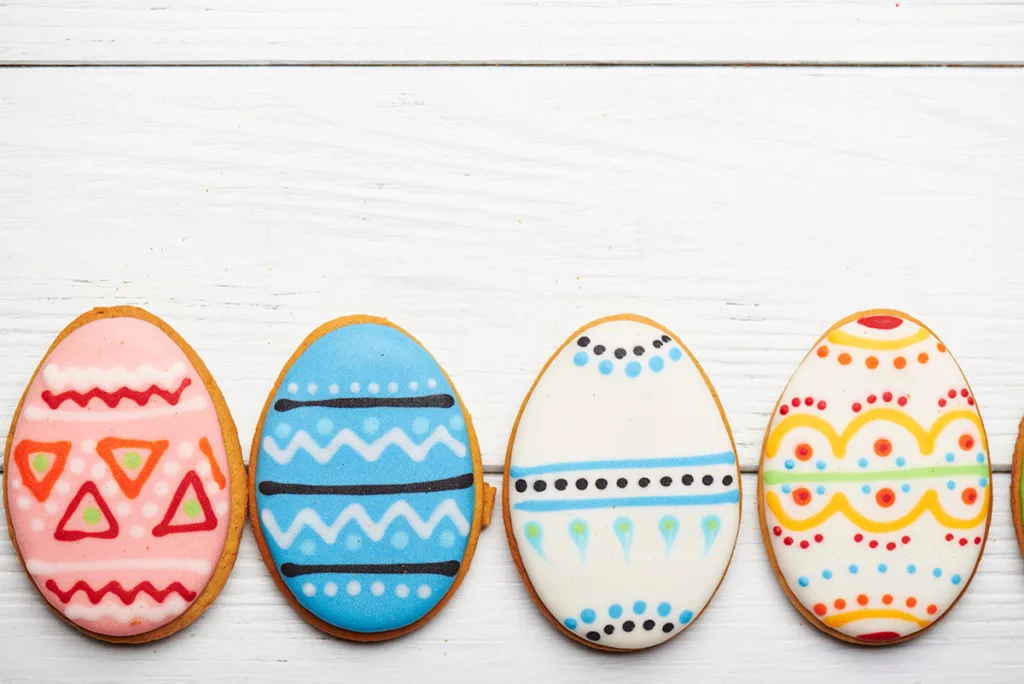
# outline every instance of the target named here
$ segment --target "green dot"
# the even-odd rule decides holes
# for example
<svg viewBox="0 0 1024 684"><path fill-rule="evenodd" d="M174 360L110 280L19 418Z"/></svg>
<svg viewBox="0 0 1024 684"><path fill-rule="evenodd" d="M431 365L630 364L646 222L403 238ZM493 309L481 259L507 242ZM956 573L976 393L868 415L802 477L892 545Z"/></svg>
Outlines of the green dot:
<svg viewBox="0 0 1024 684"><path fill-rule="evenodd" d="M137 452L133 451L124 455L122 462L125 468L132 469L140 468L142 461L141 455Z"/></svg>
<svg viewBox="0 0 1024 684"><path fill-rule="evenodd" d="M582 521L578 521L571 524L571 530L574 534L581 535L586 531L586 526Z"/></svg>
<svg viewBox="0 0 1024 684"><path fill-rule="evenodd" d="M667 519L662 521L662 530L668 531L672 530L676 528L676 521L671 519Z"/></svg>
<svg viewBox="0 0 1024 684"><path fill-rule="evenodd" d="M617 531L624 533L629 531L631 524L627 521L621 521L617 526Z"/></svg>
<svg viewBox="0 0 1024 684"><path fill-rule="evenodd" d="M526 525L525 530L526 533L529 538L534 539L538 538L541 534L541 530L540 526L536 523L531 522Z"/></svg>
<svg viewBox="0 0 1024 684"><path fill-rule="evenodd" d="M183 503L183 510L186 515L191 518L197 518L201 512L201 508L199 502L195 499L189 499Z"/></svg>
<svg viewBox="0 0 1024 684"><path fill-rule="evenodd" d="M707 525L708 529L712 531L717 530L719 526L719 522L717 520L713 519L709 521L708 521Z"/></svg>
<svg viewBox="0 0 1024 684"><path fill-rule="evenodd" d="M42 472L48 468L50 461L48 455L43 453L37 453L32 458L32 465L33 469L39 472Z"/></svg>
<svg viewBox="0 0 1024 684"><path fill-rule="evenodd" d="M83 517L86 523L91 524L95 524L99 522L101 518L101 511L96 507L89 507L83 510Z"/></svg>

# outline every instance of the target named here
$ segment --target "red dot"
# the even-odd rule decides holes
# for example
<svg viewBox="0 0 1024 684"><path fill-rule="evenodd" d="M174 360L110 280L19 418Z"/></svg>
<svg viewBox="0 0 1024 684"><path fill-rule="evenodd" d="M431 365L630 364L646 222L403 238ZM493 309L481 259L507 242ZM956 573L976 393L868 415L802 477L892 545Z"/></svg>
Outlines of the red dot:
<svg viewBox="0 0 1024 684"><path fill-rule="evenodd" d="M798 398L794 398L791 402L794 407L799 407L800 405L800 399Z"/></svg>
<svg viewBox="0 0 1024 684"><path fill-rule="evenodd" d="M785 405L782 405L779 410L780 415L784 415L788 414L789 410L789 406Z"/></svg>
<svg viewBox="0 0 1024 684"><path fill-rule="evenodd" d="M783 540L785 545L790 546L793 544L793 540L791 537L787 537Z"/></svg>
<svg viewBox="0 0 1024 684"><path fill-rule="evenodd" d="M825 401L823 400L822 400L818 402L817 407L820 410L825 410L827 405Z"/></svg>
<svg viewBox="0 0 1024 684"><path fill-rule="evenodd" d="M887 391L883 393L883 399L886 403L891 401L893 397L892 393Z"/></svg>
<svg viewBox="0 0 1024 684"><path fill-rule="evenodd" d="M973 406L974 404L974 400L972 397L968 397L967 401L968 405Z"/></svg>
<svg viewBox="0 0 1024 684"><path fill-rule="evenodd" d="M883 595L882 600L883 604L888 605L892 603L893 599L892 595L888 594L884 594L886 595Z"/></svg>
<svg viewBox="0 0 1024 684"><path fill-rule="evenodd" d="M872 404L873 404L877 401L877 397L876 396L872 394L867 397L867 403Z"/></svg>
<svg viewBox="0 0 1024 684"><path fill-rule="evenodd" d="M901 540L903 544L907 544L910 543L911 539L909 536L903 536Z"/></svg>
<svg viewBox="0 0 1024 684"><path fill-rule="evenodd" d="M951 541L954 539L954 535L950 533L948 533L945 537L946 541Z"/></svg>
<svg viewBox="0 0 1024 684"><path fill-rule="evenodd" d="M895 549L897 545L893 542L889 542L886 546L887 550L891 551Z"/></svg>
<svg viewBox="0 0 1024 684"><path fill-rule="evenodd" d="M814 605L814 611L817 615L822 616L826 614L828 608L823 604L819 603Z"/></svg>
<svg viewBox="0 0 1024 684"><path fill-rule="evenodd" d="M854 536L854 541L859 543L859 542L863 541L863 535L859 533Z"/></svg>
<svg viewBox="0 0 1024 684"><path fill-rule="evenodd" d="M861 408L862 408L860 403L855 402L852 406L852 410L856 413L856 412L860 412Z"/></svg>
<svg viewBox="0 0 1024 684"><path fill-rule="evenodd" d="M927 614L932 615L936 613L938 609L936 608L938 607L933 604L927 607Z"/></svg>
<svg viewBox="0 0 1024 684"><path fill-rule="evenodd" d="M907 398L905 397L900 397L897 402L900 406L905 406L907 403Z"/></svg>
<svg viewBox="0 0 1024 684"><path fill-rule="evenodd" d="M871 548L875 548L879 545L878 544L877 540L873 540L869 542L869 547Z"/></svg>
<svg viewBox="0 0 1024 684"><path fill-rule="evenodd" d="M946 401L945 399L939 399L938 402L939 407L945 407L947 402Z"/></svg>
<svg viewBox="0 0 1024 684"><path fill-rule="evenodd" d="M961 538L959 541L960 546L965 546L968 544L968 540L965 538Z"/></svg>
<svg viewBox="0 0 1024 684"><path fill-rule="evenodd" d="M846 603L844 599L840 598L840 599L835 600L834 605L837 610L842 610L846 607Z"/></svg>
<svg viewBox="0 0 1024 684"><path fill-rule="evenodd" d="M805 540L802 540L799 545L801 549L807 549L809 546L809 542Z"/></svg>
<svg viewBox="0 0 1024 684"><path fill-rule="evenodd" d="M962 389L961 392L961 396L965 398L967 398L969 394L968 390L966 389Z"/></svg>
<svg viewBox="0 0 1024 684"><path fill-rule="evenodd" d="M974 542L976 545L980 545L982 540L981 539L980 537L976 537L974 541Z"/></svg>
<svg viewBox="0 0 1024 684"><path fill-rule="evenodd" d="M812 397L806 397L804 401L805 405L807 406L811 406L815 403Z"/></svg>
<svg viewBox="0 0 1024 684"><path fill-rule="evenodd" d="M867 596L863 594L859 594L857 598L857 602L862 606L864 606L868 604L869 600Z"/></svg>
<svg viewBox="0 0 1024 684"><path fill-rule="evenodd" d="M948 395L949 399L950 397L951 399L956 397L956 391L954 390L949 390Z"/></svg>
<svg viewBox="0 0 1024 684"><path fill-rule="evenodd" d="M816 534L814 538L815 543L821 543L823 540L823 535L819 534Z"/></svg>
<svg viewBox="0 0 1024 684"><path fill-rule="evenodd" d="M773 529L773 533L777 536L781 536L782 532L782 530L780 526L775 526Z"/></svg>

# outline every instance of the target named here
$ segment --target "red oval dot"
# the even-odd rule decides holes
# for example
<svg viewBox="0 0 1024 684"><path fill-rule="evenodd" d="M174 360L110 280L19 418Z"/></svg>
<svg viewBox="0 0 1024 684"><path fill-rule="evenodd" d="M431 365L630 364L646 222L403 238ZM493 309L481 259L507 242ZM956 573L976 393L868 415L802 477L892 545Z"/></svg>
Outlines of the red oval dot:
<svg viewBox="0 0 1024 684"><path fill-rule="evenodd" d="M872 404L873 404L877 401L877 397L876 396L872 394L867 397L867 403Z"/></svg>
<svg viewBox="0 0 1024 684"><path fill-rule="evenodd" d="M972 397L968 397L967 401L968 405L973 406L974 404L975 403L973 398Z"/></svg>
<svg viewBox="0 0 1024 684"><path fill-rule="evenodd" d="M787 537L783 540L785 545L790 546L793 544L793 540L791 537Z"/></svg>
<svg viewBox="0 0 1024 684"><path fill-rule="evenodd" d="M961 396L965 398L967 398L969 395L969 391L966 389L962 389L961 392Z"/></svg>
<svg viewBox="0 0 1024 684"><path fill-rule="evenodd" d="M877 548L878 544L877 540L873 540L869 542L869 547L872 548Z"/></svg>
<svg viewBox="0 0 1024 684"><path fill-rule="evenodd" d="M897 403L901 406L905 406L907 403L907 398L905 397L900 397Z"/></svg>
<svg viewBox="0 0 1024 684"><path fill-rule="evenodd" d="M775 526L773 529L773 533L777 536L781 536L782 532L782 530L780 526Z"/></svg>
<svg viewBox="0 0 1024 684"><path fill-rule="evenodd" d="M959 541L960 546L966 546L968 542L969 541L965 538L961 538Z"/></svg>
<svg viewBox="0 0 1024 684"><path fill-rule="evenodd" d="M809 546L809 542L805 540L802 540L799 545L801 549L807 549Z"/></svg>
<svg viewBox="0 0 1024 684"><path fill-rule="evenodd" d="M976 537L974 541L974 542L976 545L980 545L982 540L981 539L980 537Z"/></svg>
<svg viewBox="0 0 1024 684"><path fill-rule="evenodd" d="M951 398L951 399L956 397L956 391L951 389L948 393L948 397Z"/></svg>
<svg viewBox="0 0 1024 684"><path fill-rule="evenodd" d="M908 536L903 536L901 540L903 544L908 544L911 540L912 539Z"/></svg>
<svg viewBox="0 0 1024 684"><path fill-rule="evenodd" d="M818 402L817 407L820 410L825 410L827 405L825 401L823 400Z"/></svg>
<svg viewBox="0 0 1024 684"><path fill-rule="evenodd" d="M892 393L887 391L883 393L883 399L886 403L891 401L893 397Z"/></svg>
<svg viewBox="0 0 1024 684"><path fill-rule="evenodd" d="M799 407L800 405L800 399L798 398L794 398L791 402L794 407Z"/></svg>
<svg viewBox="0 0 1024 684"><path fill-rule="evenodd" d="M852 408L853 412L860 412L862 407L860 403L853 403Z"/></svg>
<svg viewBox="0 0 1024 684"><path fill-rule="evenodd" d="M782 405L779 410L779 413L784 416L784 415L788 414L789 410L789 406L787 405Z"/></svg>
<svg viewBox="0 0 1024 684"><path fill-rule="evenodd" d="M945 407L947 402L946 401L945 399L939 399L938 402L939 407Z"/></svg>
<svg viewBox="0 0 1024 684"><path fill-rule="evenodd" d="M889 542L886 546L887 550L891 551L895 549L897 545L893 542Z"/></svg>
<svg viewBox="0 0 1024 684"><path fill-rule="evenodd" d="M859 543L859 542L863 541L863 535L859 533L854 536L854 541Z"/></svg>
<svg viewBox="0 0 1024 684"><path fill-rule="evenodd" d="M823 540L823 535L819 534L816 534L814 538L815 543L821 543Z"/></svg>
<svg viewBox="0 0 1024 684"><path fill-rule="evenodd" d="M945 537L946 541L951 541L954 539L954 535L950 533L948 533Z"/></svg>
<svg viewBox="0 0 1024 684"><path fill-rule="evenodd" d="M804 401L805 405L807 406L811 406L815 403L812 397L806 397Z"/></svg>

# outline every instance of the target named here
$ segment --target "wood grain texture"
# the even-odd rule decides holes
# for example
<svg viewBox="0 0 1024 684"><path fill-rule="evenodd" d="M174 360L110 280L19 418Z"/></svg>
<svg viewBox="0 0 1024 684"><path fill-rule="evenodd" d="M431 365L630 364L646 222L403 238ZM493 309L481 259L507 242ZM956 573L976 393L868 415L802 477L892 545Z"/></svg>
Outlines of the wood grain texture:
<svg viewBox="0 0 1024 684"><path fill-rule="evenodd" d="M174 637L139 648L98 644L58 621L34 592L12 553L0 553L0 638L5 656L1 680L15 682L42 677L55 684L107 681L159 682L200 680L211 683L296 681L333 683L359 672L370 681L405 681L413 671L425 682L470 681L674 681L682 671L693 681L746 681L755 670L759 681L820 682L824 672L832 682L981 681L1017 681L1021 672L1019 638L1024 626L1024 568L1009 517L1007 474L995 477L996 508L987 549L973 583L952 613L925 635L901 646L869 650L833 640L808 624L788 602L768 566L756 522L755 477L744 477L743 523L732 567L710 607L688 631L661 647L631 655L599 653L573 643L551 626L534 606L514 569L500 523L485 530L466 582L444 611L422 629L402 639L375 645L346 643L327 637L301 619L275 589L247 528L234 572L217 602L195 623Z"/></svg>
<svg viewBox="0 0 1024 684"><path fill-rule="evenodd" d="M349 0L183 0L156 3L145 0L9 0L0 5L0 60L10 63L142 63L425 62L564 62L568 61L639 62L770 62L919 63L1024 62L1024 3L1019 0L833 0L829 2L765 0L697 0L689 3L666 0L563 0L555 3L526 0L445 0L429 3L412 0L383 0L368 3Z"/></svg>

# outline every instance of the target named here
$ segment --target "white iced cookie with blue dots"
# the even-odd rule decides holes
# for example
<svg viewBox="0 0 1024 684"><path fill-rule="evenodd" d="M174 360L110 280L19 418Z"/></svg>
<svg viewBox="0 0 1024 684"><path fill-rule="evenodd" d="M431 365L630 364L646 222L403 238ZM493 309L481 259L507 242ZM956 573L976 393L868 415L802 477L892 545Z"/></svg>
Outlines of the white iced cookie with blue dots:
<svg viewBox="0 0 1024 684"><path fill-rule="evenodd" d="M587 645L608 650L635 650L657 645L684 631L707 606L723 578L733 552L740 519L740 482L733 441L717 396L698 363L675 336L653 321L632 314L597 320L574 333L549 360L525 400L510 439L505 467L504 509L510 547L522 577L547 617L569 636Z"/></svg>
<svg viewBox="0 0 1024 684"><path fill-rule="evenodd" d="M974 396L959 366L945 347L924 324L898 311L879 310L857 313L835 324L814 346L794 374L775 409L762 451L759 505L763 533L772 564L788 596L812 624L839 639L866 644L894 643L915 636L946 614L967 587L982 554L991 514L991 474L986 435Z"/></svg>

